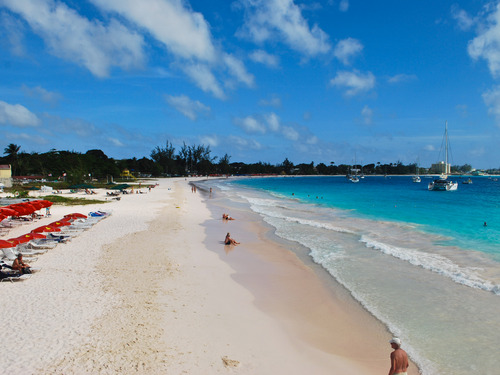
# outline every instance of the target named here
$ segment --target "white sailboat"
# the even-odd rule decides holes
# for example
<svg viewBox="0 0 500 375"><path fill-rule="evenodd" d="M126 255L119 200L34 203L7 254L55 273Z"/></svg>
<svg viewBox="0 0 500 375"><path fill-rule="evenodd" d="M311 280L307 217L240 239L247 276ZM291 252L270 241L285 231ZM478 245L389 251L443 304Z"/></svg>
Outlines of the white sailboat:
<svg viewBox="0 0 500 375"><path fill-rule="evenodd" d="M447 121L445 124L445 132L444 136L445 144L445 170L443 174L441 174L440 178L433 180L428 186L428 190L433 191L454 191L458 189L458 182L454 182L447 179L449 170L448 169L448 142Z"/></svg>
<svg viewBox="0 0 500 375"><path fill-rule="evenodd" d="M419 175L419 170L418 163L417 161L416 168L416 173L412 178L413 183L420 183L421 181L421 179Z"/></svg>

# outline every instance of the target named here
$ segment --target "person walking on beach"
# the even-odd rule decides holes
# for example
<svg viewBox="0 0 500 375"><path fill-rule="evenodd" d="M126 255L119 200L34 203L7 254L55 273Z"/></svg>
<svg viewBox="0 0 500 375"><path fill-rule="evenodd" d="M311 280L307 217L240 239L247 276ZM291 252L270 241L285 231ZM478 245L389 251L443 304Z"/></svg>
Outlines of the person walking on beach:
<svg viewBox="0 0 500 375"><path fill-rule="evenodd" d="M389 371L389 375L406 375L408 366L409 366L407 354L404 350L400 348L401 346L401 340L398 338L392 338L389 342L394 350L390 355L391 363L391 367Z"/></svg>

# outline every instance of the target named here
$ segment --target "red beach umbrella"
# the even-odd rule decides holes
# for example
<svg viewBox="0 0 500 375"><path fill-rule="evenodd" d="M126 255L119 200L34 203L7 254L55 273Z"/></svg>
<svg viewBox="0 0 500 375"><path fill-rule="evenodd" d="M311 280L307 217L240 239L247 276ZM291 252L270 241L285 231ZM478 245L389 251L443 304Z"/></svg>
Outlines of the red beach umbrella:
<svg viewBox="0 0 500 375"><path fill-rule="evenodd" d="M0 238L0 248L5 248L14 247L18 244L13 243L9 242L11 241L1 240Z"/></svg>
<svg viewBox="0 0 500 375"><path fill-rule="evenodd" d="M39 200L39 201L42 205L43 208L49 207L53 205L53 202L46 200Z"/></svg>
<svg viewBox="0 0 500 375"><path fill-rule="evenodd" d="M29 233L15 238L23 242L28 242L32 240L37 239L46 238L46 236L42 234L38 233L31 232Z"/></svg>
<svg viewBox="0 0 500 375"><path fill-rule="evenodd" d="M39 210L43 208L43 207L42 203L38 200L34 200L36 201L30 201L29 204L34 207L35 207L36 210Z"/></svg>
<svg viewBox="0 0 500 375"><path fill-rule="evenodd" d="M70 214L64 215L64 217L79 218L87 218L87 216L79 213L74 213Z"/></svg>
<svg viewBox="0 0 500 375"><path fill-rule="evenodd" d="M20 240L16 238L12 238L5 241L8 242L12 244L11 247L16 246L22 242L18 241Z"/></svg>
<svg viewBox="0 0 500 375"><path fill-rule="evenodd" d="M25 243L29 242L31 239L29 238L25 238L22 236L19 237L10 239L7 241L17 241L18 244Z"/></svg>
<svg viewBox="0 0 500 375"><path fill-rule="evenodd" d="M17 212L11 216L20 216L27 215L31 213L27 208L17 205L11 205L7 207Z"/></svg>
<svg viewBox="0 0 500 375"><path fill-rule="evenodd" d="M62 221L58 221L48 224L48 226L58 227L65 226L69 226L72 224L66 221L64 221L60 220Z"/></svg>
<svg viewBox="0 0 500 375"><path fill-rule="evenodd" d="M4 206L6 207L0 207L0 214L6 216L14 216L18 215L18 212L11 208Z"/></svg>
<svg viewBox="0 0 500 375"><path fill-rule="evenodd" d="M36 233L45 232L57 232L61 231L61 229L53 226L51 226L45 225L47 226L42 226L37 228L31 231Z"/></svg>
<svg viewBox="0 0 500 375"><path fill-rule="evenodd" d="M7 216L1 215L0 216L0 221L4 220Z"/></svg>

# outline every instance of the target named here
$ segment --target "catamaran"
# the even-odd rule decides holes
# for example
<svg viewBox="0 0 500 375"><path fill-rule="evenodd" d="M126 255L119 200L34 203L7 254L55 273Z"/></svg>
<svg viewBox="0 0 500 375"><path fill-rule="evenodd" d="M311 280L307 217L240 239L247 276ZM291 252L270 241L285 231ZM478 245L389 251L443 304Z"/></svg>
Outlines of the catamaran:
<svg viewBox="0 0 500 375"><path fill-rule="evenodd" d="M454 182L447 179L449 171L448 160L448 142L447 121L445 124L445 132L444 136L445 146L445 156L444 173L441 174L440 178L433 180L428 186L428 190L433 191L454 191L458 189L458 182Z"/></svg>

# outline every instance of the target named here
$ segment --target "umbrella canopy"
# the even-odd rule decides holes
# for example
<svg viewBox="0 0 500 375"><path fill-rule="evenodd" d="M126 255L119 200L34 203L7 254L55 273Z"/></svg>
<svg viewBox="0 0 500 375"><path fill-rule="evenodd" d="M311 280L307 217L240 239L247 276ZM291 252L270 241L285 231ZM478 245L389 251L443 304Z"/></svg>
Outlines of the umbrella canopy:
<svg viewBox="0 0 500 375"><path fill-rule="evenodd" d="M29 242L30 241L36 239L46 238L46 236L42 234L38 233L30 232L30 233L20 236L16 238L17 240L21 241L21 243Z"/></svg>
<svg viewBox="0 0 500 375"><path fill-rule="evenodd" d="M1 215L0 216L0 221L4 220L7 216Z"/></svg>
<svg viewBox="0 0 500 375"><path fill-rule="evenodd" d="M49 207L53 205L53 202L46 200L39 200L39 201L42 205L43 208L45 208Z"/></svg>
<svg viewBox="0 0 500 375"><path fill-rule="evenodd" d="M19 213L15 210L11 208L7 207L0 207L0 214L4 216L17 216L18 214Z"/></svg>
<svg viewBox="0 0 500 375"><path fill-rule="evenodd" d="M119 190L121 190L126 189L131 187L131 185L124 183L125 184L120 184L109 187L108 189Z"/></svg>
<svg viewBox="0 0 500 375"><path fill-rule="evenodd" d="M30 208L24 205L20 204L13 204L8 206L8 207L17 212L16 215L12 215L15 216L20 216L32 214L34 212L34 208L32 207L30 207Z"/></svg>
<svg viewBox="0 0 500 375"><path fill-rule="evenodd" d="M48 226L57 227L65 226L69 226L72 224L67 221L61 221L63 220L59 221L58 221L48 224Z"/></svg>
<svg viewBox="0 0 500 375"><path fill-rule="evenodd" d="M11 247L17 246L17 245L21 243L22 242L18 239L16 238L12 238L5 241L8 242L12 244Z"/></svg>
<svg viewBox="0 0 500 375"><path fill-rule="evenodd" d="M1 240L0 238L0 248L7 248L14 247L18 244L14 243L10 242L11 241Z"/></svg>
<svg viewBox="0 0 500 375"><path fill-rule="evenodd" d="M28 202L31 206L35 207L36 210L39 210L43 208L43 207L42 203L38 200L36 200Z"/></svg>
<svg viewBox="0 0 500 375"><path fill-rule="evenodd" d="M87 216L79 213L72 213L70 214L64 215L64 217L75 218L87 218Z"/></svg>
<svg viewBox="0 0 500 375"><path fill-rule="evenodd" d="M47 226L42 226L37 228L31 231L36 233L45 232L57 232L61 231L61 229L53 226L51 226L45 225Z"/></svg>

